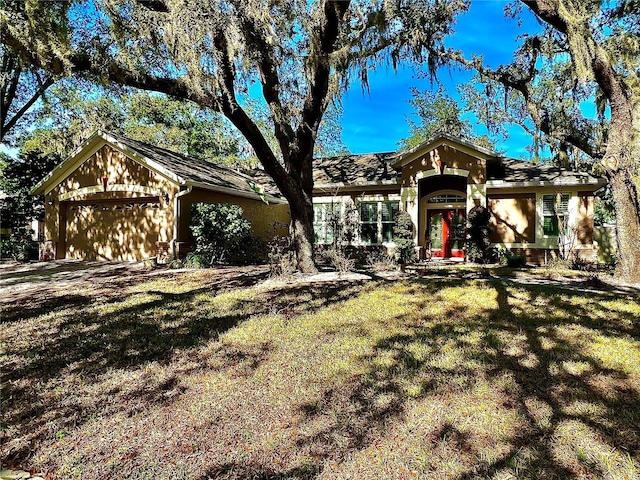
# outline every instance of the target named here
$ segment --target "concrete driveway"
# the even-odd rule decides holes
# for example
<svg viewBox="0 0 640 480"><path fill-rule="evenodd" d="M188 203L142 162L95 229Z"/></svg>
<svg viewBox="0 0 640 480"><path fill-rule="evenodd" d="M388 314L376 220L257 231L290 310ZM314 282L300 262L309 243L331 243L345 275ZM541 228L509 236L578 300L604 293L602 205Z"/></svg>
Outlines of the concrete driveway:
<svg viewBox="0 0 640 480"><path fill-rule="evenodd" d="M20 263L0 263L0 303L32 298L59 292L66 289L89 289L100 283L146 274L150 270L141 262L114 262L74 260L67 259L44 262Z"/></svg>

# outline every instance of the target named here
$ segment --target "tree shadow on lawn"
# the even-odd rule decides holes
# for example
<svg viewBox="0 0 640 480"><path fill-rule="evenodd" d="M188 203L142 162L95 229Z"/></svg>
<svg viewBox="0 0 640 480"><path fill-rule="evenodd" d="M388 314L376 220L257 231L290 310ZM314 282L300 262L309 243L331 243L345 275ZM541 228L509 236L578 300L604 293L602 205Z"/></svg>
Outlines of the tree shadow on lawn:
<svg viewBox="0 0 640 480"><path fill-rule="evenodd" d="M329 286L321 285L280 287L276 290L265 290L259 299L254 295L238 296L227 306L230 313L210 307L207 301L215 302L217 296L240 287L253 285L265 277L260 274L241 278L219 278L206 286L179 293L154 290L130 293L125 290L130 281L120 282L107 294L62 296L42 300L26 309L10 304L5 324L11 324L15 335L19 336L22 323L46 313L57 319L55 324L42 326L48 333L35 329L34 337L18 345L17 338L6 338L6 357L2 370L3 423L2 460L17 465L27 461L35 443L50 442L57 432L70 431L96 415L108 415L122 412L131 415L156 404L168 405L186 390L180 378L199 369L211 368L211 364L198 353L199 348L252 316L280 311L293 315L345 300L361 285L342 281ZM248 375L268 356L270 345L266 344L249 351L239 351L222 345L218 347L216 368L234 369ZM160 373L146 372L145 367L159 365ZM18 432L14 439L5 437L7 428ZM306 298L293 307L292 298Z"/></svg>
<svg viewBox="0 0 640 480"><path fill-rule="evenodd" d="M486 478L507 474L522 478L565 478L583 475L601 477L614 475L623 479L640 466L640 390L622 366L612 368L590 351L588 346L598 337L616 339L625 336L637 342L639 338L638 321L631 312L617 312L608 321L592 319L600 300L615 299L606 295L596 299L592 293L564 292L557 295L541 286L515 286L493 281L498 307L479 314L466 312L467 307L459 305L438 316L427 315L413 321L403 333L390 336L377 343L373 354L361 360L371 366L370 372L343 385L327 389L320 403L300 406L308 424L315 423L324 418L326 427L299 441L298 447L310 451L320 472L329 463L341 462L383 441L390 430L405 422L410 409L418 404L427 405L424 421L428 428L416 428L415 435L424 435L423 445L429 460L421 464L407 458L407 478L411 468L425 476L467 479ZM496 412L486 425L469 426L469 420L476 417L448 409L461 398L483 402L473 393L482 381L498 390L487 402ZM430 303L442 301L439 290L451 286L451 282L417 281L407 291L407 295L417 294L426 312ZM541 304L540 310L523 311L514 304L513 292L529 305ZM448 365L440 366L433 360L449 349L456 352ZM492 428L492 422L500 423L500 417L514 419L510 426ZM459 465L453 472L442 470L453 458ZM394 446L375 454L394 457ZM381 357L394 359L390 364L383 366L375 360ZM416 356L416 350L426 349L432 353L425 357ZM394 440L396 447L413 439L407 437ZM489 454L494 444L501 444L504 450ZM590 301L570 302L571 298ZM471 284L457 281L456 286Z"/></svg>

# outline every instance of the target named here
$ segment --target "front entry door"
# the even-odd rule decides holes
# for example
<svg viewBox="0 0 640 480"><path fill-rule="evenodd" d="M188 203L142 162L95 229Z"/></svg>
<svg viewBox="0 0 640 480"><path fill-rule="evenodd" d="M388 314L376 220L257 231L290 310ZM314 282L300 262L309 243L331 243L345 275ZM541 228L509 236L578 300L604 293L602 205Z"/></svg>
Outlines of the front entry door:
<svg viewBox="0 0 640 480"><path fill-rule="evenodd" d="M446 258L455 257L464 258L465 218L465 209L447 209L445 210L428 210L427 217L428 232L431 251L432 256Z"/></svg>

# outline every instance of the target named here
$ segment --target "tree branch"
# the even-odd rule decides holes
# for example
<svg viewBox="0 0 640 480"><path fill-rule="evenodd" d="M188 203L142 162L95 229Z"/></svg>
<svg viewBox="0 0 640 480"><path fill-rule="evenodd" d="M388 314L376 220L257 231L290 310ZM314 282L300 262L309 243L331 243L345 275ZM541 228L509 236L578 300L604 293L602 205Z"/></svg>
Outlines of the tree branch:
<svg viewBox="0 0 640 480"><path fill-rule="evenodd" d="M42 82L37 90L30 98L13 116L9 121L5 123L6 115L6 110L3 114L2 121L2 125L0 125L0 140L4 139L4 136L14 127L17 122L29 109L44 93L54 82L54 80L52 76L46 78L44 82Z"/></svg>
<svg viewBox="0 0 640 480"><path fill-rule="evenodd" d="M600 159L604 156L604 151L593 146L585 136L579 135L580 129L572 128L560 130L554 127L548 115L533 99L533 89L531 82L535 74L535 69L530 66L536 62L536 55L531 58L529 67L523 75L516 78L507 68L499 67L496 71L483 65L482 58L467 59L461 53L450 50L434 52L449 61L450 61L476 71L482 76L495 81L510 89L517 91L521 94L531 118L538 129L551 138L574 145L592 158Z"/></svg>
<svg viewBox="0 0 640 480"><path fill-rule="evenodd" d="M312 155L316 135L323 115L328 105L329 80L331 73L330 55L335 51L336 43L339 33L339 26L350 4L349 1L329 0L324 3L324 20L317 38L317 60L309 82L309 86L302 113L301 122L297 130L298 146L298 153L304 153L304 155ZM297 160L300 168L304 167L301 176L302 183L311 189L313 183L312 172L312 162L306 161L300 154Z"/></svg>

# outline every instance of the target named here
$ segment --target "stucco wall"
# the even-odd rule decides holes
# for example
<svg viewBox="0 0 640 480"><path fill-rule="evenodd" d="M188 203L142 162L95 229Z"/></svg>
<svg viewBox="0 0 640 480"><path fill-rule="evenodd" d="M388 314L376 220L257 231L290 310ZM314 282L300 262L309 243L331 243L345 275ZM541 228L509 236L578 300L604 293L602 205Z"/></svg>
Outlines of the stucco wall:
<svg viewBox="0 0 640 480"><path fill-rule="evenodd" d="M592 244L594 239L594 198L592 192L578 192L578 200L577 239L580 244Z"/></svg>
<svg viewBox="0 0 640 480"><path fill-rule="evenodd" d="M490 194L487 201L489 209L492 213L491 221L492 231L490 239L493 243L519 243L523 242L534 243L535 239L536 211L536 196L534 192L528 193L518 193Z"/></svg>
<svg viewBox="0 0 640 480"><path fill-rule="evenodd" d="M446 145L441 145L418 157L403 167L402 174L402 183L403 187L408 187L414 185L419 177L418 173L431 170L437 170L439 161L445 162L447 169L456 169L470 171L467 181L470 184L481 184L486 182L486 161L457 150L450 146ZM446 168L444 173L447 173Z"/></svg>
<svg viewBox="0 0 640 480"><path fill-rule="evenodd" d="M156 241L170 241L173 237L174 222L173 199L179 188L168 180L110 147L105 145L73 171L45 197L46 210L45 239L56 243L56 258L91 258L121 260L140 260L154 255ZM102 180L107 177L106 190ZM79 189L90 189L83 192Z"/></svg>
<svg viewBox="0 0 640 480"><path fill-rule="evenodd" d="M238 205L243 209L243 216L252 222L252 233L266 241L276 236L286 236L288 232L288 227L290 220L289 208L288 204L267 204L258 199L251 199L198 188L194 188L191 193L180 197L180 210L178 241L183 242L190 241L189 225L192 205L196 203L228 203Z"/></svg>

